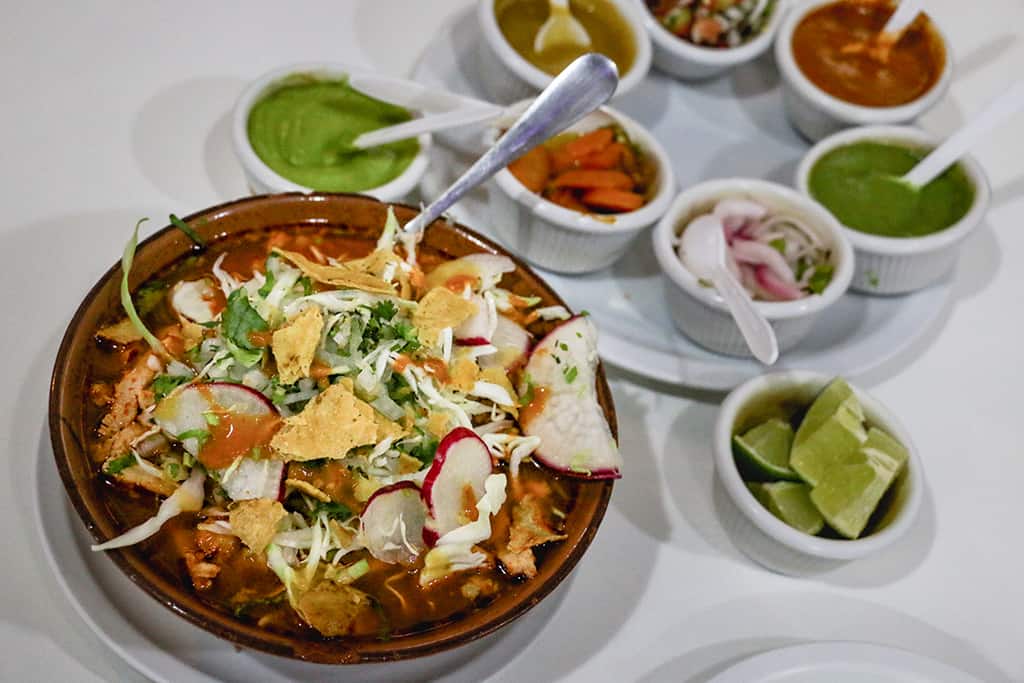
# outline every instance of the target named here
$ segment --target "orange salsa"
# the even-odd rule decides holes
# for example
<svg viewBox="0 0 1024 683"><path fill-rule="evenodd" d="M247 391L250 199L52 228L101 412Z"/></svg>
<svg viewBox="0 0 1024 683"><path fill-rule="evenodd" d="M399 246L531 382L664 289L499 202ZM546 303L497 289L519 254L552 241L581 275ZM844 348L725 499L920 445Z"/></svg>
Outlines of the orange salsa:
<svg viewBox="0 0 1024 683"><path fill-rule="evenodd" d="M895 8L890 2L876 0L840 0L812 11L800 21L793 33L792 48L795 61L805 76L816 86L834 97L853 104L870 107L892 107L906 104L919 98L935 86L945 67L946 56L943 41L926 15L920 15L894 44L882 45L878 35Z"/></svg>

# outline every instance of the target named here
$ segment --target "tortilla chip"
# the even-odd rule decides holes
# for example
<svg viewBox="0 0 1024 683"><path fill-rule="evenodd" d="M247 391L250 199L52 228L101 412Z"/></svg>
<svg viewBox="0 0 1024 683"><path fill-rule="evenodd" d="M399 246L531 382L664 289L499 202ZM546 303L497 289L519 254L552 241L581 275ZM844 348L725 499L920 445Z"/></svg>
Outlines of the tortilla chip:
<svg viewBox="0 0 1024 683"><path fill-rule="evenodd" d="M449 414L443 411L434 411L429 415L427 423L427 430L439 439L444 437L450 431L451 421Z"/></svg>
<svg viewBox="0 0 1024 683"><path fill-rule="evenodd" d="M400 475L411 474L419 471L423 468L423 464L420 460L405 453L400 453L398 463L399 466L398 470Z"/></svg>
<svg viewBox="0 0 1024 683"><path fill-rule="evenodd" d="M437 346L442 329L449 327L454 328L472 316L477 313L477 305L442 287L434 287L420 301L413 315L412 322L417 329L420 340L429 347Z"/></svg>
<svg viewBox="0 0 1024 683"><path fill-rule="evenodd" d="M285 486L299 491L322 502L330 502L331 498L328 494L319 489L309 482L302 480L289 478L285 480Z"/></svg>
<svg viewBox="0 0 1024 683"><path fill-rule="evenodd" d="M385 282L394 282L398 284L398 294L403 298L409 298L412 289L409 276L402 267L402 260L393 252L382 250L377 250L362 258L344 262L344 267L376 277ZM385 277L387 270L391 270L390 277Z"/></svg>
<svg viewBox="0 0 1024 683"><path fill-rule="evenodd" d="M127 344L143 340L142 336L129 319L125 318L119 322L102 328L96 332L97 336L109 341L119 344Z"/></svg>
<svg viewBox="0 0 1024 683"><path fill-rule="evenodd" d="M456 359L450 370L448 384L452 389L466 393L472 390L480 370L475 361L466 355Z"/></svg>
<svg viewBox="0 0 1024 683"><path fill-rule="evenodd" d="M299 253L276 248L274 252L290 261L306 275L316 281L345 289L355 289L378 294L394 294L394 288L378 277L343 264L338 266L324 265L316 263Z"/></svg>
<svg viewBox="0 0 1024 683"><path fill-rule="evenodd" d="M245 545L255 552L263 553L276 534L278 523L288 515L286 511L279 501L261 498L238 501L229 512L229 521L233 533L238 536Z"/></svg>
<svg viewBox="0 0 1024 683"><path fill-rule="evenodd" d="M514 505L512 512L513 519L509 537L508 548L513 554L550 542L564 540L567 535L555 533L548 525L546 521L541 501L528 493Z"/></svg>
<svg viewBox="0 0 1024 683"><path fill-rule="evenodd" d="M186 319L182 319L181 323L181 329L184 346L185 351L189 351L197 346L203 341L205 328L203 326Z"/></svg>
<svg viewBox="0 0 1024 683"><path fill-rule="evenodd" d="M324 324L323 317L318 307L311 306L304 309L285 325L273 332L271 345L282 384L291 384L309 375Z"/></svg>
<svg viewBox="0 0 1024 683"><path fill-rule="evenodd" d="M285 419L283 425L270 442L276 458L286 461L304 461L325 458L339 459L344 457L352 448L377 443L378 427L375 410L368 404L357 398L348 387L338 383L330 386L310 402L301 413Z"/></svg>

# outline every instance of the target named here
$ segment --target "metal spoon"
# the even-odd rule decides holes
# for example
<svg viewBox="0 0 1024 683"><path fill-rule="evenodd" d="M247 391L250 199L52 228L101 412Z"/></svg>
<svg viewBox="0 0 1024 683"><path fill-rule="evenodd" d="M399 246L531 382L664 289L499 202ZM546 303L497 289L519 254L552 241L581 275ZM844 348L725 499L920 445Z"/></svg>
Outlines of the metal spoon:
<svg viewBox="0 0 1024 683"><path fill-rule="evenodd" d="M618 72L614 62L597 53L590 53L576 59L549 84L504 135L439 197L402 228L407 235L419 233L467 193L540 143L567 128L608 101L618 85Z"/></svg>
<svg viewBox="0 0 1024 683"><path fill-rule="evenodd" d="M746 343L753 356L765 365L772 365L777 361L779 353L778 344L773 328L755 306L747 292L726 266L726 246L721 221L709 215L699 217L691 222L683 232L683 245L687 255L687 265L696 277L709 280L724 300Z"/></svg>

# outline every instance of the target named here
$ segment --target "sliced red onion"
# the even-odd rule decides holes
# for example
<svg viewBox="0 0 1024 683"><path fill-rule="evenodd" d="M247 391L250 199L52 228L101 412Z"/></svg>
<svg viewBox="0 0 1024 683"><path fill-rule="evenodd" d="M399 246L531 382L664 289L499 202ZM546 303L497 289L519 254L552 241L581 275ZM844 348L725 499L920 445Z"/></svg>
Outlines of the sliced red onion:
<svg viewBox="0 0 1024 683"><path fill-rule="evenodd" d="M778 278L774 271L768 265L758 265L755 270L755 277L759 287L774 299L785 301L789 301L798 299L804 296L803 292L797 287L795 283L786 282Z"/></svg>
<svg viewBox="0 0 1024 683"><path fill-rule="evenodd" d="M733 254L738 261L758 265L763 265L769 268L780 281L791 285L795 283L795 278L791 268L782 255L774 247L758 242L747 240L737 240L731 247Z"/></svg>

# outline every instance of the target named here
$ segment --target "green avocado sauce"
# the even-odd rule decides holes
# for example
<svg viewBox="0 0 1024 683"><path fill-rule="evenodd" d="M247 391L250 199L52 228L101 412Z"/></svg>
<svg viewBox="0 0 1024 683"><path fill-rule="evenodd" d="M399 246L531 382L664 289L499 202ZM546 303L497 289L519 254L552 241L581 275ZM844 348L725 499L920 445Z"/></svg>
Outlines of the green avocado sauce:
<svg viewBox="0 0 1024 683"><path fill-rule="evenodd" d="M810 173L809 188L813 197L822 204L843 224L858 231L888 237L919 237L942 231L959 221L969 211L974 199L974 187L961 166L957 163L923 188L915 189L899 179L930 151L876 142L859 142L832 150L817 161Z"/></svg>
<svg viewBox="0 0 1024 683"><path fill-rule="evenodd" d="M351 142L362 133L411 120L408 110L372 98L353 89L344 80L320 80L311 75L300 75L288 79L256 102L250 113L247 126L248 137L257 155L276 173L298 184L321 191L358 192L384 185L399 176L412 162L419 150L419 143L413 138L364 150L352 149Z"/></svg>

